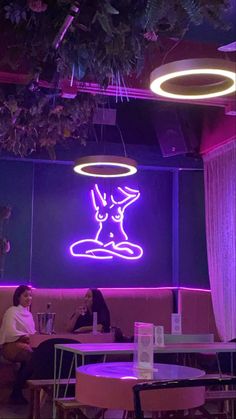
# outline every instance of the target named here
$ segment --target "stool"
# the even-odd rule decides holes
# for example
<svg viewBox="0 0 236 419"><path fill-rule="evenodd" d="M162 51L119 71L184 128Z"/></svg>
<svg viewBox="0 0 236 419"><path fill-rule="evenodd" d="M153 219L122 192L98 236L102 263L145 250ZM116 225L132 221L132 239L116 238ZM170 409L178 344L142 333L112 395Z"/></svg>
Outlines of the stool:
<svg viewBox="0 0 236 419"><path fill-rule="evenodd" d="M60 398L62 399L58 399L55 401L56 411L56 417L59 419L69 419L69 418L71 414L75 414L78 419L85 419L86 417L80 409L82 407L83 407L79 402L74 399L76 398Z"/></svg>
<svg viewBox="0 0 236 419"><path fill-rule="evenodd" d="M219 414L224 415L224 417L228 419L230 417L234 419L234 407L236 399L236 390L230 390L226 389L224 390L218 390L214 391L208 390L206 392L206 402L215 402L220 405L220 410Z"/></svg>
<svg viewBox="0 0 236 419"><path fill-rule="evenodd" d="M41 390L43 390L49 395L53 393L54 379L39 379L37 380L29 380L28 379L27 384L30 390L30 400L29 419L39 419L41 418L41 414L40 410L41 406L40 395ZM59 384L66 385L67 385L68 381L68 379L61 379ZM71 384L75 384L75 379L70 379L69 382Z"/></svg>
<svg viewBox="0 0 236 419"><path fill-rule="evenodd" d="M69 419L73 413L74 416L75 414L76 419L88 419L81 409L82 408L88 408L88 406L83 405L74 398L59 398L61 399L56 399L55 403L56 409L56 415L57 419ZM104 414L107 409L100 409L98 408L96 413L94 415L94 419L98 419L100 418L104 419Z"/></svg>

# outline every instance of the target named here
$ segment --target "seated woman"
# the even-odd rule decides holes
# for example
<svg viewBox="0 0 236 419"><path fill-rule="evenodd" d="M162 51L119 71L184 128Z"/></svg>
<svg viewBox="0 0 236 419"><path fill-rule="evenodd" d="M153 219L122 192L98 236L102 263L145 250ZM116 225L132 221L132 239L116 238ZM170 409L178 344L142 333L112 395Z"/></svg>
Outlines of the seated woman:
<svg viewBox="0 0 236 419"><path fill-rule="evenodd" d="M67 324L67 331L72 332L80 333L84 333L92 331L93 327L93 313L97 311L97 331L102 332L110 332L110 314L106 303L102 294L100 290L96 289L89 289L85 296L85 308L78 308L72 315L69 320Z"/></svg>
<svg viewBox="0 0 236 419"><path fill-rule="evenodd" d="M0 345L2 345L2 354L6 360L14 362L21 362L21 367L18 372L11 396L11 401L17 403L22 404L27 403L22 394L22 388L28 377L28 372L32 354L32 350L29 339L31 335L35 333L35 324L31 313L29 309L32 299L32 292L30 287L26 285L21 285L15 289L13 297L13 305L5 312L0 330Z"/></svg>

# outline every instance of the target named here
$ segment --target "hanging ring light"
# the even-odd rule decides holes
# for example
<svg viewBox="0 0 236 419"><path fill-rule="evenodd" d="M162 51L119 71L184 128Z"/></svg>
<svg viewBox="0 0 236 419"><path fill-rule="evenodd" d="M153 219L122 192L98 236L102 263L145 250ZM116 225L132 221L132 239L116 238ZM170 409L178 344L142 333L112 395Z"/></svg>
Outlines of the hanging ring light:
<svg viewBox="0 0 236 419"><path fill-rule="evenodd" d="M232 93L236 91L236 65L234 62L216 59L199 58L201 59L188 59L169 63L161 66L153 70L150 76L150 87L153 92L162 96L175 99L206 99L221 96Z"/></svg>
<svg viewBox="0 0 236 419"><path fill-rule="evenodd" d="M92 156L88 156L80 158L75 161L74 171L79 174L94 177L112 178L117 177L123 177L132 175L137 172L137 164L135 160L125 157L109 155L96 155Z"/></svg>

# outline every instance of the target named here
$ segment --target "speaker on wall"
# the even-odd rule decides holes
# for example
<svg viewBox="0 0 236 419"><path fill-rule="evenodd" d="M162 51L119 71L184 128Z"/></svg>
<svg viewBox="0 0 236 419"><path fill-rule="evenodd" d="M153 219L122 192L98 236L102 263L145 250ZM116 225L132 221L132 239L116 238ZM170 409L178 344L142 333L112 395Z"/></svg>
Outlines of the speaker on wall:
<svg viewBox="0 0 236 419"><path fill-rule="evenodd" d="M160 145L161 150L163 157L167 157L189 153L196 153L199 146L199 142L196 124L196 121L194 121L192 115L186 110L180 112L175 109L167 108L163 108L163 109L156 111L153 116L153 120L155 132Z"/></svg>

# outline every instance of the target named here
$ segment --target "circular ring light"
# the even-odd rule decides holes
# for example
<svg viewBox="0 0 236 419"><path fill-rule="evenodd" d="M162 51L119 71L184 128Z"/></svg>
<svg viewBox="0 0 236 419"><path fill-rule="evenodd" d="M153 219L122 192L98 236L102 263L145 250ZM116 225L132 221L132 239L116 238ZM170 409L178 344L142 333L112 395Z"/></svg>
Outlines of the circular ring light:
<svg viewBox="0 0 236 419"><path fill-rule="evenodd" d="M235 92L236 88L236 63L217 59L207 59L190 59L172 62L161 66L152 71L150 78L150 87L153 92L159 95L176 99L206 99L221 96ZM196 83L192 83L193 80L196 76ZM188 84L188 78L190 79Z"/></svg>
<svg viewBox="0 0 236 419"><path fill-rule="evenodd" d="M97 177L109 178L130 176L137 172L137 164L135 160L125 157L106 155L98 155L94 156L89 156L83 157L79 159L75 162L74 170L76 173L88 176Z"/></svg>

